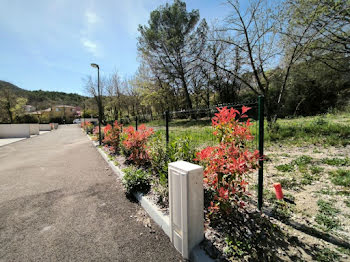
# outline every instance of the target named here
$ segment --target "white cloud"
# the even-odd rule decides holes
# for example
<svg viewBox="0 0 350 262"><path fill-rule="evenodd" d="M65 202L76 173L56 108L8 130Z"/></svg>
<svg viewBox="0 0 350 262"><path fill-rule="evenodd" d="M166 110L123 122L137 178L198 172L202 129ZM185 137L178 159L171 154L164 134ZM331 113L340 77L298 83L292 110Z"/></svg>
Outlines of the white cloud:
<svg viewBox="0 0 350 262"><path fill-rule="evenodd" d="M93 12L88 10L85 12L85 16L87 20L87 22L88 24L93 25L97 23L98 23L99 19L99 17Z"/></svg>
<svg viewBox="0 0 350 262"><path fill-rule="evenodd" d="M98 55L98 47L96 43L88 39L84 38L83 39L82 37L81 42L85 49L93 55L96 56Z"/></svg>

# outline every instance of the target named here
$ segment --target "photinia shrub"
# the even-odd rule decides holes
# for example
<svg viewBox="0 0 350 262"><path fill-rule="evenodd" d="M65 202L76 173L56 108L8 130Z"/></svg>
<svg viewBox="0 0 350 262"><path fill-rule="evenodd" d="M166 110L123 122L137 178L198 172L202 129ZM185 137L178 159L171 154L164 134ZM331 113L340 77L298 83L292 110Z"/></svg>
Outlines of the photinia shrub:
<svg viewBox="0 0 350 262"><path fill-rule="evenodd" d="M122 125L115 121L113 125L113 126L109 124L103 129L104 136L103 143L109 147L109 150L110 152L115 154L119 152L120 150L120 136L122 128Z"/></svg>
<svg viewBox="0 0 350 262"><path fill-rule="evenodd" d="M128 159L138 166L144 166L149 164L149 156L146 145L149 137L154 133L152 128L148 128L143 124L139 126L137 131L131 126L124 130L125 135L122 142L125 149L128 153Z"/></svg>
<svg viewBox="0 0 350 262"><path fill-rule="evenodd" d="M244 119L249 117L245 113L251 108L243 106L241 112L233 108L229 109L227 107L221 108L217 108L218 111L212 119L212 125L215 130L213 134L218 138L219 146L208 147L197 153L197 160L205 166L204 175L204 182L205 186L214 191L214 200L208 209L212 212L221 211L227 213L231 211L233 206L243 207L244 203L243 198L247 195L246 188L247 185L246 176L250 173L258 168L259 150L252 151L247 148L247 142L253 139L249 127L251 124L248 118L245 122Z"/></svg>
<svg viewBox="0 0 350 262"><path fill-rule="evenodd" d="M81 127L87 132L85 133L91 134L93 130L94 126L91 122L87 121L81 123Z"/></svg>

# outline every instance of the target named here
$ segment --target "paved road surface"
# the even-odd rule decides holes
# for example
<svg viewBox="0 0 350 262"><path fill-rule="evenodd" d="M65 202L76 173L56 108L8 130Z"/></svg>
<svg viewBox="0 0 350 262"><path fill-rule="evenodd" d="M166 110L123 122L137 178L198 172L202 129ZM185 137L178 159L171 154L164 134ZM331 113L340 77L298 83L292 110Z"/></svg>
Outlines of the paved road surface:
<svg viewBox="0 0 350 262"><path fill-rule="evenodd" d="M167 236L152 221L152 229L146 227L139 219L142 208L137 204L126 199L122 190L122 186L92 144L77 126L60 126L59 129L46 134L5 146L0 147L0 261L160 261L180 261L181 257L171 244Z"/></svg>

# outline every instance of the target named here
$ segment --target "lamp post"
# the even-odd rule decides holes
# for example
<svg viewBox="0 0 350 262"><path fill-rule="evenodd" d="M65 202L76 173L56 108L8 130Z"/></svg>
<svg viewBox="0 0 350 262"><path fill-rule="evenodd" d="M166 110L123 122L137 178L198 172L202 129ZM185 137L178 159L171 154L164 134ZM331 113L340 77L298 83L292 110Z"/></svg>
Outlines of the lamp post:
<svg viewBox="0 0 350 262"><path fill-rule="evenodd" d="M98 122L99 120L99 145L103 144L101 142L101 127L102 115L101 115L102 104L100 90L100 85L99 81L100 83L99 76L99 65L98 65L94 63L92 63L91 66L95 68L97 68L98 78L98 100L97 98L98 103L99 117Z"/></svg>

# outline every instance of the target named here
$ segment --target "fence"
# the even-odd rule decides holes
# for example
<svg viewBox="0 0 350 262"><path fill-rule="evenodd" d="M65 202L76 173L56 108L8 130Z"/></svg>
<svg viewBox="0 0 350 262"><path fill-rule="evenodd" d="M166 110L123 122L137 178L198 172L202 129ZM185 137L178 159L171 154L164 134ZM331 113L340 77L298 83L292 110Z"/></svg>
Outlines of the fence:
<svg viewBox="0 0 350 262"><path fill-rule="evenodd" d="M123 127L132 126L137 130L141 124L147 124L148 127L152 127L156 134L163 138L167 146L176 140L181 139L185 141L188 139L198 149L202 149L208 146L213 146L218 143L217 139L213 133L214 129L213 129L211 120L218 112L217 108L224 107L238 109L240 112L243 105L251 108L246 114L252 123L251 131L255 139L247 145L250 149L258 149L261 156L263 155L264 141L264 97L260 96L257 100L238 104L224 104L213 107L189 110L167 111L163 114L153 115L155 114L139 115L120 119L120 123L125 126ZM258 181L258 208L261 209L263 201L263 161L262 158L259 162Z"/></svg>

